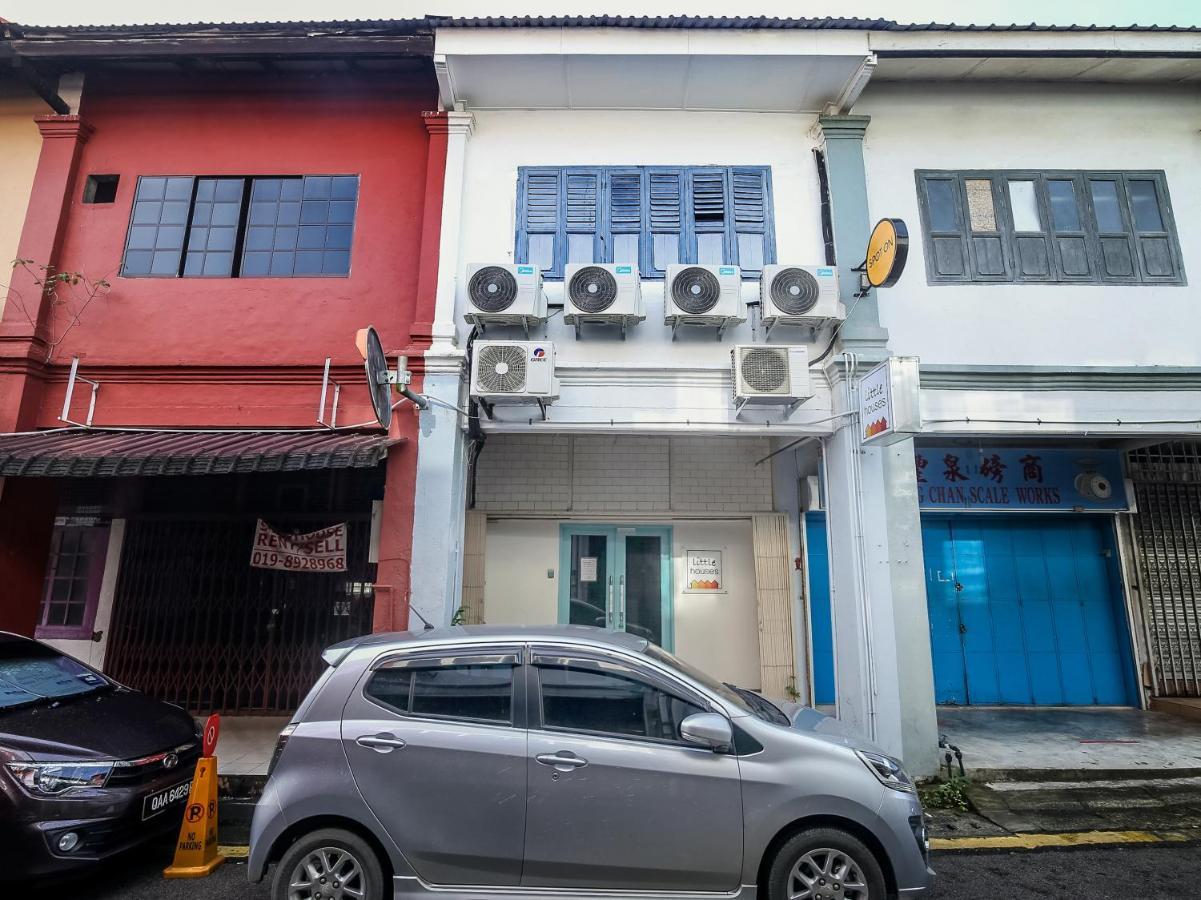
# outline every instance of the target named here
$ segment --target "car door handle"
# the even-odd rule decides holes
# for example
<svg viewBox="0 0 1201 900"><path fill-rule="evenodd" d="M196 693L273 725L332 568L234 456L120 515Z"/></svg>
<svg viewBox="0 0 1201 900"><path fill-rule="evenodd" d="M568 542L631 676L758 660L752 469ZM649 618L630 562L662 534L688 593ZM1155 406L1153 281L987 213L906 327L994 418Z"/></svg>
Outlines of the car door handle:
<svg viewBox="0 0 1201 900"><path fill-rule="evenodd" d="M567 751L561 751L560 753L552 754L548 753L544 754L540 754L535 757L536 761L543 765L558 768L564 768L568 770L585 766L588 764L587 760L581 758Z"/></svg>
<svg viewBox="0 0 1201 900"><path fill-rule="evenodd" d="M375 735L365 735L355 739L358 745L386 754L398 749L402 749L406 746L406 742L389 734L384 733Z"/></svg>

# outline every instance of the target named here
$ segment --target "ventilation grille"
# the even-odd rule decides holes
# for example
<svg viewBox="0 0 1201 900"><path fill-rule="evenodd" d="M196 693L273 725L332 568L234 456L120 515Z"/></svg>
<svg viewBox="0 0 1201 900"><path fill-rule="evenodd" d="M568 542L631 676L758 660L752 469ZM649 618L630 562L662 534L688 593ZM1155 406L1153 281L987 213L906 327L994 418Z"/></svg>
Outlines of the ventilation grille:
<svg viewBox="0 0 1201 900"><path fill-rule="evenodd" d="M579 310L586 313L601 313L613 305L617 295L617 282L612 273L605 269L597 266L590 266L579 270L573 276L568 287L569 296L572 304Z"/></svg>
<svg viewBox="0 0 1201 900"><path fill-rule="evenodd" d="M517 297L518 287L516 278L509 270L498 266L487 266L476 271L469 280L468 295L471 303L480 311L490 313L499 313L509 308Z"/></svg>
<svg viewBox="0 0 1201 900"><path fill-rule="evenodd" d="M780 270L773 278L770 289L770 297L775 307L783 314L798 316L808 314L816 305L820 298L820 285L816 277L804 269L796 267L790 267Z"/></svg>
<svg viewBox="0 0 1201 900"><path fill-rule="evenodd" d="M721 289L719 280L711 271L698 267L688 267L679 272L672 282L671 291L673 303L683 312L692 315L704 315L715 307L720 297Z"/></svg>
<svg viewBox="0 0 1201 900"><path fill-rule="evenodd" d="M481 348L477 369L477 384L482 393L516 393L525 390L527 371L527 352L524 347L513 345L494 345Z"/></svg>
<svg viewBox="0 0 1201 900"><path fill-rule="evenodd" d="M751 391L761 394L787 393L789 381L789 369L786 351L766 349L752 349L744 351L739 362L739 371L744 385Z"/></svg>

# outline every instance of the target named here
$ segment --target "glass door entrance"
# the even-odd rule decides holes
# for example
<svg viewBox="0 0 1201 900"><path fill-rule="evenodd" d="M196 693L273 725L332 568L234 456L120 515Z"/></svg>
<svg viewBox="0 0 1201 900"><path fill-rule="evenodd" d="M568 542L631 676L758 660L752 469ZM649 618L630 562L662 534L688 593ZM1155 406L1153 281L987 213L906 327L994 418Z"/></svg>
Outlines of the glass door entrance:
<svg viewBox="0 0 1201 900"><path fill-rule="evenodd" d="M665 527L580 526L562 526L559 603L559 623L594 626L630 632L670 650L673 644L671 594L671 528Z"/></svg>

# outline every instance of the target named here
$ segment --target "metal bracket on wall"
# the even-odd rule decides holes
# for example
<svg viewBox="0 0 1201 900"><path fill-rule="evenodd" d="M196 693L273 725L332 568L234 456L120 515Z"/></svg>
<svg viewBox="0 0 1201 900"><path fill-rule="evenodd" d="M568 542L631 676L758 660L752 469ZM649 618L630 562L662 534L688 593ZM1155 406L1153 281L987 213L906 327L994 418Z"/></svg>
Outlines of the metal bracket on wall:
<svg viewBox="0 0 1201 900"><path fill-rule="evenodd" d="M72 360L68 382L62 410L59 420L78 427L88 427L92 426L98 391L100 386L98 382L88 379L78 374L79 359L76 355ZM70 419L70 410L73 398L74 389L77 381L81 381L91 386L87 416L84 423L76 422Z"/></svg>
<svg viewBox="0 0 1201 900"><path fill-rule="evenodd" d="M341 385L330 377L331 358L327 357L324 363L323 379L317 416L317 423L330 429L335 428L340 398ZM328 394L331 385L333 386L332 409L329 421L325 421Z"/></svg>

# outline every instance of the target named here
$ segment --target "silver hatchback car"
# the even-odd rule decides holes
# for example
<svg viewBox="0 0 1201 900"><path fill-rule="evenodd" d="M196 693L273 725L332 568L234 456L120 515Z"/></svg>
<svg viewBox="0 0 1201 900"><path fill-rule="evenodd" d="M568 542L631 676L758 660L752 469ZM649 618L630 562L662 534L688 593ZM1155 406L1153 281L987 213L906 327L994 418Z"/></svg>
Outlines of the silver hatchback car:
<svg viewBox="0 0 1201 900"><path fill-rule="evenodd" d="M481 898L734 898L744 900L868 900L925 895L932 883L923 813L912 783L897 761L839 732L834 720L798 706L790 716L755 693L716 681L642 638L590 628L459 627L416 634L374 635L336 645L324 653L329 667L280 737L269 780L254 813L248 877L260 882L273 865L272 900L381 900L386 897L474 900Z"/></svg>

